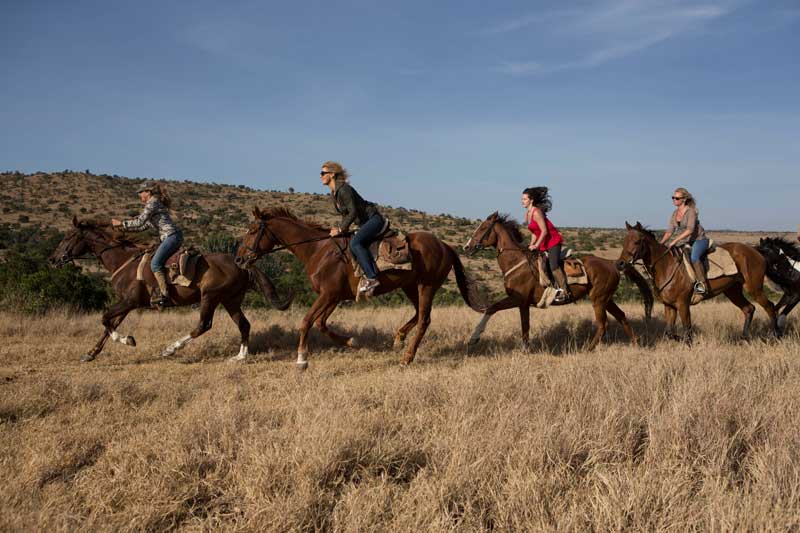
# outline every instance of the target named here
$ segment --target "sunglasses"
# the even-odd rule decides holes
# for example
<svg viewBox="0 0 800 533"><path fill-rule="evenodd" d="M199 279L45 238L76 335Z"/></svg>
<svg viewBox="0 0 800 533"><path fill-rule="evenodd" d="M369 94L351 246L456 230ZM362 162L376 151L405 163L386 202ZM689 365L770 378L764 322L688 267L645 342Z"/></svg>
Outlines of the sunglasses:
<svg viewBox="0 0 800 533"><path fill-rule="evenodd" d="M320 173L320 177L321 176L328 174L335 174L335 172L331 171L321 171Z"/></svg>
<svg viewBox="0 0 800 533"><path fill-rule="evenodd" d="M678 196L672 196L672 199L675 200L684 200L685 198L686 197Z"/></svg>

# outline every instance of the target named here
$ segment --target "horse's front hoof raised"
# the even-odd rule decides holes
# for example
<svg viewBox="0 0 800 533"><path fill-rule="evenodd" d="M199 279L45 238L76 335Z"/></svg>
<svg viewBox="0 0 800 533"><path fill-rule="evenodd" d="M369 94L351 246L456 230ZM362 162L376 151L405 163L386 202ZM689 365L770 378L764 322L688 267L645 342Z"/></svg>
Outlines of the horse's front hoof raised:
<svg viewBox="0 0 800 533"><path fill-rule="evenodd" d="M84 354L84 355L80 357L80 362L90 362L94 360L95 360L95 355L89 354Z"/></svg>

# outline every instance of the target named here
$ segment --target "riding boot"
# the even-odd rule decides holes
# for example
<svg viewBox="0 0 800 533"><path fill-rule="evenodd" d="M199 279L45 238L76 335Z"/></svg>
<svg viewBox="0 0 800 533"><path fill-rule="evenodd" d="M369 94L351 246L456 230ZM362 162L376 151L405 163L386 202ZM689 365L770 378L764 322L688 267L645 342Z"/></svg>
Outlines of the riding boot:
<svg viewBox="0 0 800 533"><path fill-rule="evenodd" d="M694 292L705 297L708 292L708 283L706 278L706 274L705 267L702 260L691 263L693 268L696 279L696 282L694 286Z"/></svg>
<svg viewBox="0 0 800 533"><path fill-rule="evenodd" d="M160 308L171 306L171 302L169 295L166 274L164 271L153 272L153 273L158 285L159 294L153 294L151 297L151 305L157 306Z"/></svg>
<svg viewBox="0 0 800 533"><path fill-rule="evenodd" d="M567 282L567 278L563 267L561 267L552 272L555 279L557 289L557 293L553 302L561 303L565 303L572 300L572 296Z"/></svg>

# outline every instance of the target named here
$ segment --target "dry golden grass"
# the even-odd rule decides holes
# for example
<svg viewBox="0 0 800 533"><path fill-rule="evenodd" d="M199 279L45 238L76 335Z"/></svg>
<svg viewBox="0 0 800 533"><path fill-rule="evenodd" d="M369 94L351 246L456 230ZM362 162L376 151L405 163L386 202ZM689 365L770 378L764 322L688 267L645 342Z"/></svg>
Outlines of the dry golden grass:
<svg viewBox="0 0 800 533"><path fill-rule="evenodd" d="M463 307L435 309L431 328L414 365L402 369L390 345L392 330L409 317L409 309L344 309L334 315L333 327L355 333L363 348L343 352L315 334L310 370L300 374L294 369L295 327L303 311L250 313L255 354L249 365L224 362L238 351L238 336L228 318L220 313L212 330L172 360L157 359L160 349L193 326L195 313L133 314L120 331L137 336L138 348L112 344L94 364L76 362L99 335L98 317L57 314L34 320L0 314L0 530L156 530L167 529L394 531L489 530L783 530L800 528L800 368L797 329L777 344L768 338L762 313L755 324L755 341L739 343L739 313L731 304L710 302L694 309L699 333L692 348L659 339L664 324L643 325L640 305L625 306L646 346L629 346L615 324L606 345L589 354L579 348L591 335L591 309L586 305L532 312L534 349L530 354L519 347L518 315L511 311L497 315L487 329L478 354L467 358L464 345L479 316Z"/></svg>

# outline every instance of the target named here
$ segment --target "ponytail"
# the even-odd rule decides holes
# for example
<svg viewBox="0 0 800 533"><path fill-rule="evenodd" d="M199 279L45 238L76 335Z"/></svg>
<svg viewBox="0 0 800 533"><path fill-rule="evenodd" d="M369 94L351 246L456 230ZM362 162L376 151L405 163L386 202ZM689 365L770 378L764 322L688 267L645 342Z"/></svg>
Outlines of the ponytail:
<svg viewBox="0 0 800 533"><path fill-rule="evenodd" d="M171 197L167 190L166 186L162 184L156 184L152 192L156 194L159 198L161 202L166 208L170 208L172 202Z"/></svg>

